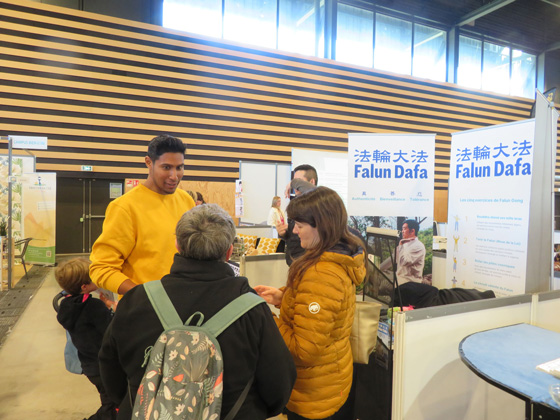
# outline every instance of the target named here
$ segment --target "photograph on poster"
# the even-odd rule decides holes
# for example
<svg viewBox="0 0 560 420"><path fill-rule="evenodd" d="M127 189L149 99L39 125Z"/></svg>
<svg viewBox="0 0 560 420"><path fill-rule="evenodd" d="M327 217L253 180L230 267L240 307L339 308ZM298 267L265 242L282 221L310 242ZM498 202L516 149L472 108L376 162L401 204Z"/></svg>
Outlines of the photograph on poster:
<svg viewBox="0 0 560 420"><path fill-rule="evenodd" d="M22 215L22 186L19 177L28 170L32 170L32 158L24 159L15 156L12 160L12 175L17 177L18 180L12 184L12 235L15 241L22 239L24 234L23 230ZM8 190L9 186L8 179L8 167L9 162L7 156L0 156L0 222L8 224Z"/></svg>
<svg viewBox="0 0 560 420"><path fill-rule="evenodd" d="M432 285L432 270L433 218L426 216L349 216L349 226L359 231L363 238L366 238L367 244L368 258L371 264L366 281L364 283L364 293L368 296L388 303L392 301L393 282L396 274L397 284L403 284L410 281ZM367 227L381 228L399 232L396 241L378 240L375 236L367 233ZM395 274L393 261L397 262Z"/></svg>

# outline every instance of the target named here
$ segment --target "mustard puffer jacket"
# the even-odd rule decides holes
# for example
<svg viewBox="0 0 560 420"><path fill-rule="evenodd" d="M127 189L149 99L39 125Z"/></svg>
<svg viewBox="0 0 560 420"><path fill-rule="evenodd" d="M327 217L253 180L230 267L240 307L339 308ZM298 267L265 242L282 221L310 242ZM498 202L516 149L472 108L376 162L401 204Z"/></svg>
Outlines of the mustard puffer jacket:
<svg viewBox="0 0 560 420"><path fill-rule="evenodd" d="M318 263L306 270L302 277L295 280L293 286L285 288L277 322L283 338L295 361L297 372L297 379L287 407L290 411L310 419L321 419L332 415L340 409L348 397L352 382L353 362L349 338L352 326L355 307L355 286L361 284L366 274L363 251L361 248L352 256L347 245L339 244L322 255Z"/></svg>

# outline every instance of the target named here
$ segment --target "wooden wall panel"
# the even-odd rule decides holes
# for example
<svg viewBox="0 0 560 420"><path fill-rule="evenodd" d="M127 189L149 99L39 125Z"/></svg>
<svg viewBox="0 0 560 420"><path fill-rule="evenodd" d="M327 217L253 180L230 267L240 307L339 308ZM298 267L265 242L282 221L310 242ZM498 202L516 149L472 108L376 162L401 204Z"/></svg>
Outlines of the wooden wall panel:
<svg viewBox="0 0 560 420"><path fill-rule="evenodd" d="M328 60L300 56L196 36L151 25L21 0L0 0L0 135L40 135L49 137L49 150L37 153L37 169L76 177L81 165L93 165L96 177L137 178L145 174L144 157L148 141L158 134L169 133L182 138L188 145L185 179L190 182L232 182L238 178L239 160L250 161L289 162L293 147L345 152L348 132L387 132L436 133L436 191L446 191L449 172L451 133L529 118L532 100L471 90L453 85L391 74Z"/></svg>
<svg viewBox="0 0 560 420"><path fill-rule="evenodd" d="M201 192L206 203L213 203L217 204L229 213L237 226L239 219L235 217L235 182L218 182L196 181L182 181L180 184L180 188L186 191Z"/></svg>
<svg viewBox="0 0 560 420"><path fill-rule="evenodd" d="M201 192L206 203L213 203L217 204L229 213L237 226L239 219L235 217L235 182L219 182L197 181L180 181L179 188L185 191ZM138 183L143 183L146 178L130 178L125 180L124 194L129 191Z"/></svg>
<svg viewBox="0 0 560 420"><path fill-rule="evenodd" d="M434 221L442 223L446 223L448 215L448 190L434 190Z"/></svg>

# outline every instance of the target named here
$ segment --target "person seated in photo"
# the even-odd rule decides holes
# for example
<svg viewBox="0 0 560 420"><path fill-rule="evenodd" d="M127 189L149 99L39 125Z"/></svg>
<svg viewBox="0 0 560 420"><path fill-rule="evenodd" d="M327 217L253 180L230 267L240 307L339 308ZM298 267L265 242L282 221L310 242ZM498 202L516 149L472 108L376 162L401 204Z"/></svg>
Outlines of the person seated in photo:
<svg viewBox="0 0 560 420"><path fill-rule="evenodd" d="M417 237L419 230L419 223L413 219L408 219L403 222L401 230L402 234L402 238L399 243L396 250L397 275L397 279L399 286L408 282L416 282L421 283L423 280L423 272L425 261L426 250L424 245ZM392 268L392 260L389 258L381 263L380 270L385 271Z"/></svg>
<svg viewBox="0 0 560 420"><path fill-rule="evenodd" d="M169 274L163 277L161 283L183 323L196 312L201 312L207 321L229 303L244 293L255 293L245 277L236 277L231 267L227 262L233 251L233 244L236 234L234 223L230 215L216 204L200 205L183 214L176 226L176 254ZM251 379L253 383L235 418L240 419L262 420L279 414L289 400L296 377L294 362L275 323L272 313L267 305L259 304L245 313L216 337L224 358L222 411L224 418L230 411ZM113 320L107 331L99 354L102 379L111 398L120 405L118 419L130 419L136 396L145 371L146 350L154 344L164 329L148 297L144 285L139 285L126 293L120 302ZM183 403L178 402L178 410L186 409Z"/></svg>
<svg viewBox="0 0 560 420"><path fill-rule="evenodd" d="M103 336L112 319L112 313L101 300L93 297L90 293L96 290L97 286L91 281L89 274L89 261L83 258L75 258L61 263L55 270L55 278L60 287L70 295L61 300L58 310L57 320L69 333L73 343L77 350L83 373L96 388L99 393L101 401L101 406L96 413L90 416L88 420L116 420L116 406L106 393L100 377L98 353L101 347Z"/></svg>

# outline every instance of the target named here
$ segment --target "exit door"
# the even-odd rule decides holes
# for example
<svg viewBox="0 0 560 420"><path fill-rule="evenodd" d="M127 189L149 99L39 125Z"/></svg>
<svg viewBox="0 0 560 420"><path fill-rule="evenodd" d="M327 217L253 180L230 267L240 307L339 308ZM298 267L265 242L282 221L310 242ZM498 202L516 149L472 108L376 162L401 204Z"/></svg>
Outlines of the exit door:
<svg viewBox="0 0 560 420"><path fill-rule="evenodd" d="M56 254L90 253L93 244L101 232L107 206L113 199L110 195L117 196L119 190L123 191L124 180L91 179L57 178L57 191ZM111 187L113 192L111 195Z"/></svg>

